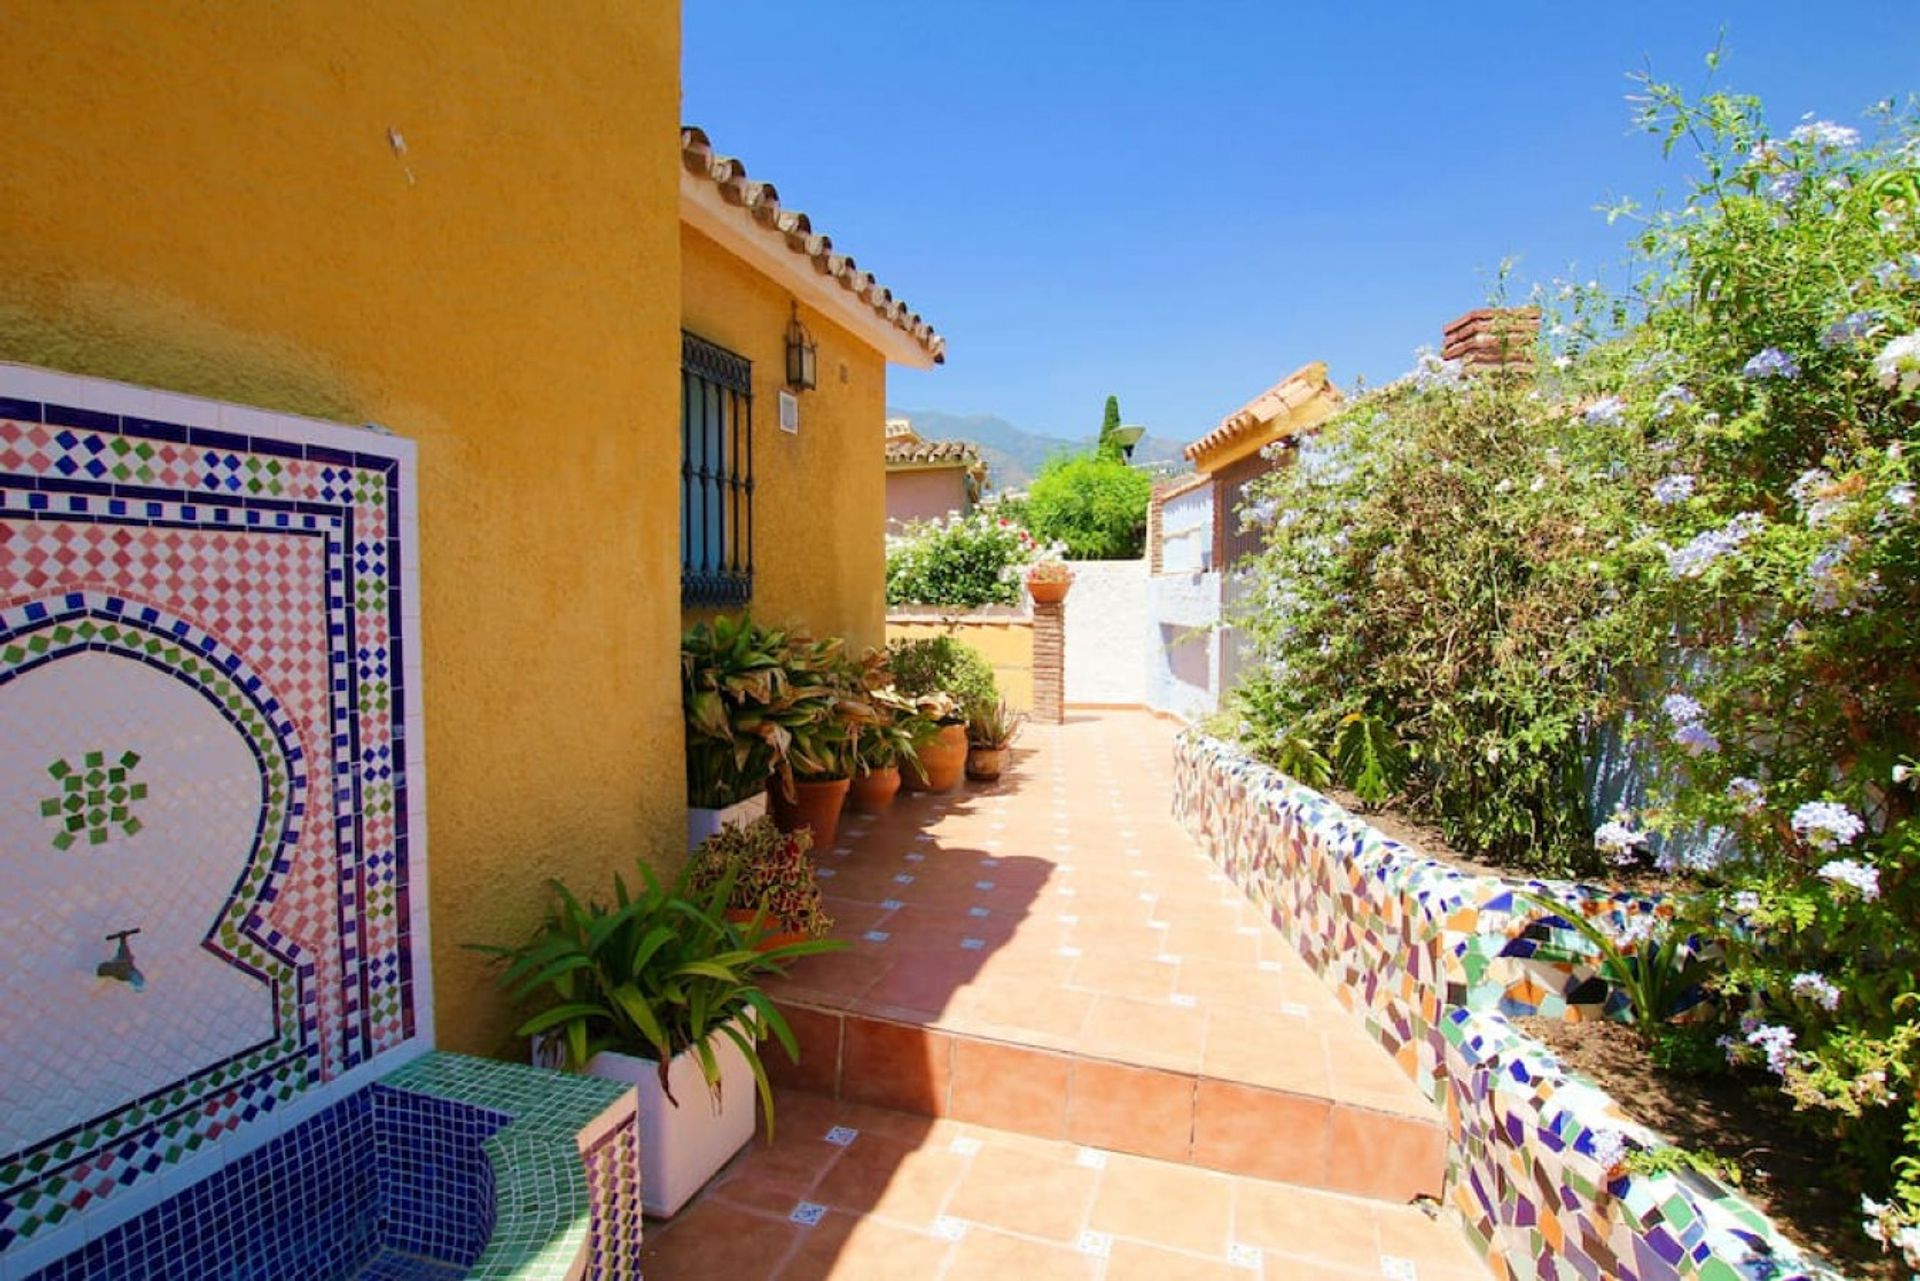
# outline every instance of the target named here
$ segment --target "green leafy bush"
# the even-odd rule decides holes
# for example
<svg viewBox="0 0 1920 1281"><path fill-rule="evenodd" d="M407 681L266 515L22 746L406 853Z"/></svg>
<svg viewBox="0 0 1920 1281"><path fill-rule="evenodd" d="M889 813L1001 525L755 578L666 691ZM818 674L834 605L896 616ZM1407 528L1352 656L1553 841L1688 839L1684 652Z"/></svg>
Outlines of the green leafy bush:
<svg viewBox="0 0 1920 1281"><path fill-rule="evenodd" d="M962 517L912 522L899 534L887 537L886 600L890 606L919 604L965 608L989 605L1018 605L1022 599L1021 572L1036 550L1035 540L1024 528L989 506Z"/></svg>
<svg viewBox="0 0 1920 1281"><path fill-rule="evenodd" d="M1627 300L1569 285L1552 294L1538 379L1464 374L1429 356L1409 378L1361 398L1258 490L1249 515L1273 523L1242 625L1256 645L1258 671L1234 699L1239 726L1254 750L1328 772L1354 787L1366 778L1439 823L1452 841L1542 869L1605 858L1683 877L1674 930L1723 962L1705 978L1728 1057L1769 1070L1864 1200L1865 1230L1920 1267L1920 804L1915 794L1920 718L1920 516L1912 457L1920 441L1920 132L1913 117L1883 113L1877 138L1822 120L1772 133L1756 100L1722 93L1691 103L1663 84L1646 84L1644 124L1667 145L1697 145L1702 175L1680 208L1647 215L1629 205L1645 270ZM1608 817L1584 814L1583 774L1602 734L1620 736L1644 776L1645 803ZM1654 973L1625 963L1614 974L1629 989ZM1638 994L1656 1014L1671 992Z"/></svg>
<svg viewBox="0 0 1920 1281"><path fill-rule="evenodd" d="M1034 537L1044 543L1059 543L1071 559L1130 559L1140 557L1144 548L1147 512L1152 490L1152 478L1115 457L1084 453L1050 457L1030 487L1026 502L1027 521Z"/></svg>
<svg viewBox="0 0 1920 1281"><path fill-rule="evenodd" d="M947 634L925 638L893 641L888 648L889 665L897 692L910 698L944 693L952 697L966 717L973 709L995 704L999 697L992 666L981 652Z"/></svg>

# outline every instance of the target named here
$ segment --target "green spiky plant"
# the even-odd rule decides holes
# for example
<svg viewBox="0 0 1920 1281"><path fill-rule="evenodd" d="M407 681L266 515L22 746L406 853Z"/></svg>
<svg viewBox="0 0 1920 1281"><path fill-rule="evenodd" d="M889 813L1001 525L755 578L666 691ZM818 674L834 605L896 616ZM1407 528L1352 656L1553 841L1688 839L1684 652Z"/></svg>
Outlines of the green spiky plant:
<svg viewBox="0 0 1920 1281"><path fill-rule="evenodd" d="M505 965L497 984L516 1004L535 1003L542 1007L517 1027L518 1036L553 1039L562 1049L564 1067L579 1071L601 1050L628 1053L657 1061L662 1090L677 1108L669 1084L669 1064L678 1053L691 1052L710 1090L719 1089L721 1070L716 1048L723 1038L740 1050L755 1079L770 1140L774 1124L772 1091L758 1047L771 1036L797 1062L798 1048L789 1026L757 981L782 972L788 961L845 947L841 940L810 939L759 950L753 945L769 928L764 910L751 922L733 923L725 919L738 868L695 890L685 871L669 886L641 862L642 885L636 894L615 874L613 902L582 901L557 879L548 881L554 901L533 936L515 946L469 945Z"/></svg>

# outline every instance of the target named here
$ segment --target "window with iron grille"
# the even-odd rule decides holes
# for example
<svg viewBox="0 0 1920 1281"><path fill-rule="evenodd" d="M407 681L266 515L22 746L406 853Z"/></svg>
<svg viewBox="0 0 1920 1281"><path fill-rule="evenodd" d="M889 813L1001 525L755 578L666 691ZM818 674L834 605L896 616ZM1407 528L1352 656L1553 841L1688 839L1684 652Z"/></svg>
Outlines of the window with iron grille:
<svg viewBox="0 0 1920 1281"><path fill-rule="evenodd" d="M751 598L753 566L753 501L751 361L692 334L683 332L682 375L682 475L681 498L682 597L686 605L742 605Z"/></svg>

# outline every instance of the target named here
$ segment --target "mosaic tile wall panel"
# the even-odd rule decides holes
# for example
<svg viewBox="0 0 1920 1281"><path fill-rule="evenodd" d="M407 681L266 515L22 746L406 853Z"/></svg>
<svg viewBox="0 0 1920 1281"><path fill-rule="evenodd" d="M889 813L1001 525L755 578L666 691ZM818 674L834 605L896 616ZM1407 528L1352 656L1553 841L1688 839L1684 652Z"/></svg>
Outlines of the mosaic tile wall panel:
<svg viewBox="0 0 1920 1281"><path fill-rule="evenodd" d="M484 1109L373 1084L342 1099L267 1144L35 1274L28 1281L118 1281L138 1277L286 1279L361 1276L387 1259L435 1268L425 1275L459 1277L479 1257L494 1223L494 1180L481 1145L510 1118Z"/></svg>
<svg viewBox="0 0 1920 1281"><path fill-rule="evenodd" d="M1450 1198L1497 1276L1558 1281L1707 1279L1825 1277L1746 1202L1704 1177L1615 1178L1593 1156L1595 1136L1618 1133L1649 1144L1655 1137L1628 1120L1601 1090L1563 1071L1548 1050L1513 1028L1508 1013L1594 1014L1600 1006L1578 968L1504 955L1529 942L1508 881L1462 874L1385 837L1329 800L1215 740L1189 732L1176 745L1175 814L1336 990L1448 1118L1451 1141ZM1558 897L1579 899L1584 912L1624 917L1660 908L1648 900L1553 885ZM1501 973L1501 966L1517 958L1531 968Z"/></svg>
<svg viewBox="0 0 1920 1281"><path fill-rule="evenodd" d="M412 554L411 445L383 435L12 366L0 368L0 877L30 910L0 915L0 1009L0 1256L94 1216L122 1217L164 1170L217 1144L271 1136L293 1099L327 1097L329 1083L409 1044L426 1025L426 977L415 965L419 750L415 729L417 645L405 590ZM115 948L104 936L126 929L140 986L96 974Z"/></svg>

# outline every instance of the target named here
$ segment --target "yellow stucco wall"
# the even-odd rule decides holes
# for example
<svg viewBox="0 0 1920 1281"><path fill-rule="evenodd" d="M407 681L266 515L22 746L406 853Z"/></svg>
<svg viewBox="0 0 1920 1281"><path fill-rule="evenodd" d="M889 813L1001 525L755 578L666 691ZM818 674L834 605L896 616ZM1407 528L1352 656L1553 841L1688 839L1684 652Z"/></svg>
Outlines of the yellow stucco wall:
<svg viewBox="0 0 1920 1281"><path fill-rule="evenodd" d="M466 942L514 937L535 921L546 875L597 888L638 852L677 860L684 830L677 672L678 550L667 514L677 508L679 12L672 0L469 8L426 0L269 3L20 0L0 8L0 46L19 53L0 131L0 358L387 427L419 442L432 950L441 1045L508 1052L510 1016Z"/></svg>
<svg viewBox="0 0 1920 1281"><path fill-rule="evenodd" d="M769 624L801 623L818 635L845 635L856 649L882 644L884 627L884 477L885 363L879 352L804 305L799 314L818 344L818 388L800 394L800 430L790 435L779 430L778 393L785 384L785 340L792 296L696 230L681 229L683 323L687 330L753 361L755 577L751 610Z"/></svg>
<svg viewBox="0 0 1920 1281"><path fill-rule="evenodd" d="M946 633L979 650L993 667L999 691L1015 710L1030 711L1033 703L1033 629L1030 619L969 619L964 615L925 621L918 615L893 615L886 622L886 640L924 639Z"/></svg>

